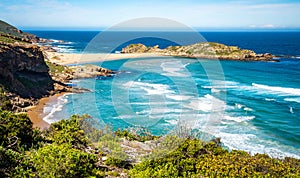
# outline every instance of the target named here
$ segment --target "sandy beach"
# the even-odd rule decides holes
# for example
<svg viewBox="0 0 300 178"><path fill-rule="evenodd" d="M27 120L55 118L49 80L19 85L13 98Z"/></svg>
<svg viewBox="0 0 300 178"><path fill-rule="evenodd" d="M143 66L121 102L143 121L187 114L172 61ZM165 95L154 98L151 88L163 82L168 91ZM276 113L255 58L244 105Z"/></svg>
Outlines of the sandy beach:
<svg viewBox="0 0 300 178"><path fill-rule="evenodd" d="M50 101L56 99L60 96L64 95L66 93L60 93L52 96L46 97L45 97L39 100L38 104L35 106L31 106L27 108L27 114L31 121L32 121L34 129L35 128L41 128L39 129L44 130L48 128L49 128L50 124L43 120L43 110L45 105Z"/></svg>
<svg viewBox="0 0 300 178"><path fill-rule="evenodd" d="M44 52L45 57L51 62L56 63L61 65L74 64L80 63L95 62L100 62L112 60L117 60L131 58L154 57L159 55L156 54L148 53L124 53L126 54L120 53L90 53L86 54L76 53L66 53L48 52Z"/></svg>

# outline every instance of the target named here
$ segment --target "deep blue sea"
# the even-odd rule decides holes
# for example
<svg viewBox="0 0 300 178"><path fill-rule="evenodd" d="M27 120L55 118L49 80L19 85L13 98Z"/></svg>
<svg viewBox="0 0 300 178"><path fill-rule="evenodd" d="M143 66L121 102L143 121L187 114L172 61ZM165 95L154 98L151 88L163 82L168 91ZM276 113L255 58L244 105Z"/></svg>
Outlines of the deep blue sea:
<svg viewBox="0 0 300 178"><path fill-rule="evenodd" d="M79 87L86 87L94 92L66 95L46 105L44 111L46 121L51 122L66 118L75 113L87 113L99 120L99 124L108 124L115 128L124 128L136 126L146 127L154 134L158 135L170 133L179 122L198 131L201 138L212 137L220 137L224 146L230 149L241 149L253 153L266 153L274 157L290 156L300 158L300 32L200 32L204 40L232 45L253 50L257 53L271 53L277 56L280 62L276 63L266 62L245 62L179 58L175 57L151 57L135 59L127 59L110 61L94 64L118 71L114 77L100 80L92 79L85 79L74 81ZM162 48L172 45L194 43L197 39L189 34L181 32L113 32L103 37L99 37L99 32L71 31L31 31L29 32L45 38L64 41L54 41L51 45L61 52L70 53L97 53L118 52L123 47L131 43L142 43L149 46L158 45ZM162 33L168 38L161 38ZM169 39L178 39L175 42ZM141 38L131 38L138 36Z"/></svg>

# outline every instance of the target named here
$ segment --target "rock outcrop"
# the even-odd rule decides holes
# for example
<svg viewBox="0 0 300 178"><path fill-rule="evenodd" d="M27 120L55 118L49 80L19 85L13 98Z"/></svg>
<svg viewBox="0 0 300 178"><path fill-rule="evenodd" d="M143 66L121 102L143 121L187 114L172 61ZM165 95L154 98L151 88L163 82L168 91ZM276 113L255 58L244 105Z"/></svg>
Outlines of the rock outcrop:
<svg viewBox="0 0 300 178"><path fill-rule="evenodd" d="M251 50L241 49L236 46L227 46L223 44L210 42L204 42L202 43L198 43L186 46L170 46L165 49L160 49L157 45L153 47L148 47L142 44L132 44L122 49L122 53L152 53L160 55L169 56L173 56L193 58L216 59L229 60L252 61L273 61L278 62L278 60L273 60L274 56L268 53L264 54L257 54Z"/></svg>
<svg viewBox="0 0 300 178"><path fill-rule="evenodd" d="M114 73L114 72L108 69L93 65L82 65L78 66L73 66L68 68L71 69L73 76L74 79L83 78L91 78L100 76L109 77Z"/></svg>
<svg viewBox="0 0 300 178"><path fill-rule="evenodd" d="M24 98L40 98L49 93L49 91L53 90L53 81L48 72L48 67L45 62L43 56L42 52L38 46L30 44L21 44L23 45L16 44L0 43L0 82L5 86L11 91L19 95Z"/></svg>

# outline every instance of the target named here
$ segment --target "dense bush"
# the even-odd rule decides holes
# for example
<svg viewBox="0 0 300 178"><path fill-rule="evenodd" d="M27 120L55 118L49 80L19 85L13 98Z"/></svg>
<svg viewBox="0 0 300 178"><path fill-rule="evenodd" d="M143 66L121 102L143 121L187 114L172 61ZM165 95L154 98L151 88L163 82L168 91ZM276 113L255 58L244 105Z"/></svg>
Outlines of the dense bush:
<svg viewBox="0 0 300 178"><path fill-rule="evenodd" d="M41 142L43 139L40 134L40 131L32 128L32 123L26 114L15 114L8 111L1 111L0 109L0 145L6 148L17 150L23 149L28 150L29 148L38 146L38 142Z"/></svg>
<svg viewBox="0 0 300 178"><path fill-rule="evenodd" d="M34 175L32 172L32 166L31 166L28 158L23 154L18 152L11 149L7 149L0 146L0 177L29 177L30 175Z"/></svg>
<svg viewBox="0 0 300 178"><path fill-rule="evenodd" d="M37 175L40 177L87 177L93 175L93 173L97 159L95 155L91 154L75 149L69 144L64 144L58 145L54 144L48 145L41 148L31 155L31 159L34 167L35 167Z"/></svg>
<svg viewBox="0 0 300 178"><path fill-rule="evenodd" d="M81 116L75 115L68 119L52 124L49 130L44 133L32 128L32 124L29 119L25 114L16 114L6 111L0 111L0 177L90 177L117 176L129 169L129 173L131 177L300 177L300 159L286 158L283 160L275 159L263 154L257 154L252 156L243 151L229 151L221 147L219 139L209 142L203 142L192 137L187 134L187 137L171 136L167 136L159 140L155 140L159 137L152 136L146 131L142 129L138 131L119 130L114 133L108 128L100 130L93 127L93 122L87 115ZM143 161L132 168L130 162L128 155L123 151L122 140L120 137L130 140L144 141L154 139L152 143L159 144L151 154L146 156ZM184 132L180 131L181 135L188 132ZM101 159L104 155L107 159Z"/></svg>
<svg viewBox="0 0 300 178"><path fill-rule="evenodd" d="M148 159L137 165L129 172L132 177L212 177L259 177L263 176L270 177L300 177L300 167L299 160L291 158L287 158L284 160L273 159L266 155L259 154L252 156L243 151L233 151L229 152L221 147L215 142L204 143L196 139L186 139L179 147L163 157L159 157L156 159Z"/></svg>
<svg viewBox="0 0 300 178"><path fill-rule="evenodd" d="M87 117L87 116L72 115L70 119L66 120L62 120L56 123L51 124L51 125L46 135L48 141L49 139L52 143L61 144L67 143L72 145L77 148L83 148L87 146L89 142L89 141L83 130L82 131L81 126L83 122Z"/></svg>

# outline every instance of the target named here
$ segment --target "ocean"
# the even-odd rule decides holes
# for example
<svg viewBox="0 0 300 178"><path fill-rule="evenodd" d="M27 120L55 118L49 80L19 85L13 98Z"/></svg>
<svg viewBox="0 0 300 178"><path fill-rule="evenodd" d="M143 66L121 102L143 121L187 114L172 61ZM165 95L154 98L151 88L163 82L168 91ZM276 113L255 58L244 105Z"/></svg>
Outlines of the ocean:
<svg viewBox="0 0 300 178"><path fill-rule="evenodd" d="M110 125L114 128L144 127L150 130L154 135L164 135L170 133L179 123L185 124L198 132L201 139L220 137L225 148L232 149L240 149L252 153L266 153L273 157L283 157L287 156L300 158L300 32L200 32L204 39L211 42L217 42L253 50L257 53L271 53L277 56L280 62L276 63L266 62L246 62L180 58L176 57L151 57L135 59L125 59L92 64L118 71L115 76L101 80L93 79L82 79L73 81L77 86L89 89L93 92L78 94L67 94L46 105L44 109L44 120L51 123L66 118L75 113L82 114L87 113L99 121L100 125ZM91 45L90 41L95 39L99 32L91 31L28 31L43 38L54 39L52 46L61 52L70 53L94 53L119 52L125 46L131 43L141 43L151 46L158 45L162 48L180 43L161 38L152 38L150 34L168 32L114 32L106 39ZM121 43L117 39L128 35L128 33L140 34L143 38L137 38ZM194 39L182 32L172 32L172 35L179 36L183 38L180 42L192 43Z"/></svg>

